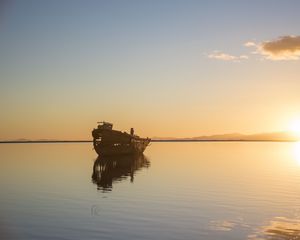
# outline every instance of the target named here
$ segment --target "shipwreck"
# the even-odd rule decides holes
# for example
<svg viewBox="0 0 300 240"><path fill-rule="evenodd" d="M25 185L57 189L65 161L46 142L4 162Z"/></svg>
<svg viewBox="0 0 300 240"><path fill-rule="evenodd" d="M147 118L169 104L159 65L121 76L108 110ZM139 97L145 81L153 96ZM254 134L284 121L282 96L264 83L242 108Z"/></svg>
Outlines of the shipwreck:
<svg viewBox="0 0 300 240"><path fill-rule="evenodd" d="M108 122L98 122L97 128L93 129L92 132L93 140L93 144L94 148L98 155L117 155L134 154L138 154L143 153L146 148L149 144L151 140L150 138L142 138L134 134L134 129L132 128L130 129L130 133L118 131L119 130L113 130L113 124Z"/></svg>

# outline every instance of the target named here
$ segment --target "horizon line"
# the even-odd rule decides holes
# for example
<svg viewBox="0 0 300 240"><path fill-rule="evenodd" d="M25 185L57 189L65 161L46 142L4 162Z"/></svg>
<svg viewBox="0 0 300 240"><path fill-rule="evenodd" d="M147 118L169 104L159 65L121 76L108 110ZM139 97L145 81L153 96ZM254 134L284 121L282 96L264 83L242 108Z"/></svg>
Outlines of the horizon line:
<svg viewBox="0 0 300 240"><path fill-rule="evenodd" d="M273 139L255 139L251 140L243 139L151 139L151 142L299 142L299 140L295 140L289 139L291 140L285 139L287 140L277 139L279 140ZM27 140L23 141L0 141L0 144L8 144L13 143L17 144L32 143L87 143L94 142L91 140Z"/></svg>

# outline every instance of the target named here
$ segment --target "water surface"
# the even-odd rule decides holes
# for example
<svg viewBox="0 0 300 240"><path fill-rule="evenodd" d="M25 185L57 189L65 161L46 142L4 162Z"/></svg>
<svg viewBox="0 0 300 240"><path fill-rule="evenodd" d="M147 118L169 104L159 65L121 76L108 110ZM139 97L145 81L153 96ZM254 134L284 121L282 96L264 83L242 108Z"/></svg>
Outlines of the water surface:
<svg viewBox="0 0 300 240"><path fill-rule="evenodd" d="M1 239L135 239L143 240L150 239L204 239L300 239L300 143L193 142L192 143L152 143L145 152L144 156L136 158L106 159L98 159L90 143L28 144L0 144L0 190L0 229Z"/></svg>

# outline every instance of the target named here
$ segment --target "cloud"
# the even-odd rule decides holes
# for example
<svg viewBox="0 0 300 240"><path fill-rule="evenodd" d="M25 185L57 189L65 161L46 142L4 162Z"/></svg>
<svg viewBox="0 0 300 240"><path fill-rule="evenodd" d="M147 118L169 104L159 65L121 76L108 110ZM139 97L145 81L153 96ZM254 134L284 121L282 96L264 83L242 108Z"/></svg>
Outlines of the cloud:
<svg viewBox="0 0 300 240"><path fill-rule="evenodd" d="M248 59L248 56L244 55L236 56L225 53L220 52L218 51L214 51L214 52L208 55L208 58L219 60L226 61L233 61L240 62L238 61L242 60Z"/></svg>
<svg viewBox="0 0 300 240"><path fill-rule="evenodd" d="M252 48L251 54L261 55L261 60L267 59L266 60L278 61L283 60L300 60L300 35L296 36L292 35L285 35L287 36L282 36L272 40L261 42L248 41L243 44L243 46L248 48ZM209 58L223 61L227 61L240 62L249 59L249 55L233 55L219 51L214 51L210 54L206 56Z"/></svg>
<svg viewBox="0 0 300 240"><path fill-rule="evenodd" d="M261 54L265 59L274 60L296 60L300 59L300 36L283 36L274 40L268 41L263 42L259 44L257 44L253 42L246 42L243 46L250 47L255 47L256 49L255 54Z"/></svg>
<svg viewBox="0 0 300 240"><path fill-rule="evenodd" d="M241 55L240 54L239 59L248 59L250 58L246 55Z"/></svg>
<svg viewBox="0 0 300 240"><path fill-rule="evenodd" d="M256 46L256 43L249 41L243 44L245 45L243 46L250 47Z"/></svg>

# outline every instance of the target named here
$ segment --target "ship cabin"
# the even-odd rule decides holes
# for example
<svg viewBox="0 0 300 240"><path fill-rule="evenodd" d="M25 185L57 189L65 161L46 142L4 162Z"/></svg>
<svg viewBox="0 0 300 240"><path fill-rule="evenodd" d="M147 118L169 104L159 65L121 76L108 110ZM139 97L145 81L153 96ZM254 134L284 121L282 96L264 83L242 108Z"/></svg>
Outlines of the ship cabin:
<svg viewBox="0 0 300 240"><path fill-rule="evenodd" d="M98 129L105 130L103 129L108 130L112 130L113 124L108 122L103 122L105 121L101 122L97 122L98 124Z"/></svg>

